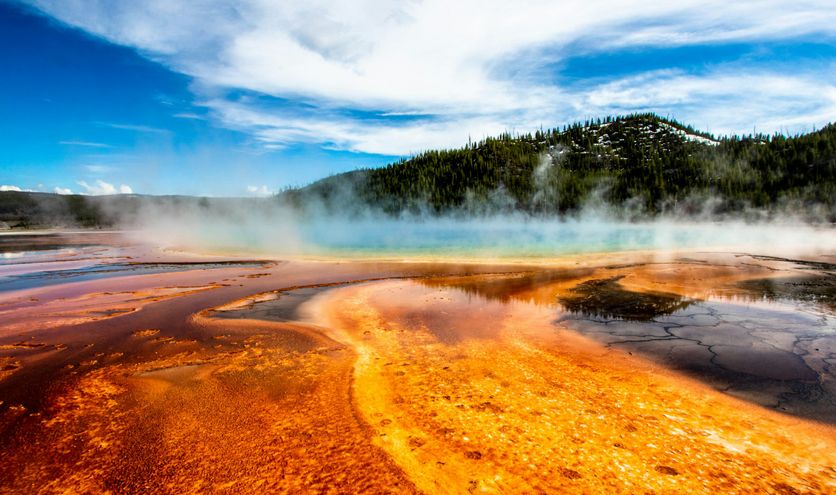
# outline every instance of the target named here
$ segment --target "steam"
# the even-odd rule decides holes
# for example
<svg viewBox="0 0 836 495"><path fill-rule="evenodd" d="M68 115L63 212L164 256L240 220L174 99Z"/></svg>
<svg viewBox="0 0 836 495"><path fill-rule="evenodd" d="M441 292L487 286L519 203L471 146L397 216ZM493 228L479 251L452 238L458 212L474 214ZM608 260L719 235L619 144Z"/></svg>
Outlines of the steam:
<svg viewBox="0 0 836 495"><path fill-rule="evenodd" d="M539 163L533 172L533 183L535 187L535 191L532 198L532 206L535 211L544 209L550 205L559 204L559 196L553 184L559 181L559 168L562 161L562 157L566 150L561 146L558 146L541 155Z"/></svg>
<svg viewBox="0 0 836 495"><path fill-rule="evenodd" d="M316 194L301 195L296 192L270 197L228 198L158 197L127 195L105 196L65 196L33 193L27 196L33 225L82 226L86 217L125 230L136 240L167 248L195 252L273 256L354 256L460 258L547 258L576 253L635 250L665 251L683 249L727 250L783 256L794 254L829 255L836 253L833 204L813 206L784 197L768 211L737 204L733 212L721 199L705 191L656 206L657 213L648 213L643 197L612 205L609 182L601 181L591 185L582 208L571 212L554 213L561 200L564 149L556 146L541 156L531 178L534 189L525 208L502 186L487 192L468 191L461 207L439 215L427 198L372 208L362 192L362 176L348 173L342 181L314 184ZM712 163L719 173L735 173L744 179L752 172L747 164Z"/></svg>
<svg viewBox="0 0 836 495"><path fill-rule="evenodd" d="M335 213L333 207L307 210L303 213L272 199L220 199L196 201L161 201L145 204L122 223L135 239L172 249L196 252L274 256L367 256L393 258L416 257L443 258L549 258L578 253L636 250L664 251L682 249L726 250L786 256L799 254L826 255L836 253L836 234L831 225L802 223L795 216L765 217L754 220L689 218L679 215L663 215L655 219L625 220L624 214L593 201L576 216L550 217L519 213L485 213L490 209L440 216L419 212L394 217L370 210L349 216ZM496 191L492 201L502 201L502 191ZM356 204L347 205L346 209L356 208Z"/></svg>
<svg viewBox="0 0 836 495"><path fill-rule="evenodd" d="M298 254L303 252L302 237L298 230L300 224L289 209L269 200L259 199L214 199L168 198L152 202L143 202L135 212L118 212L122 219L121 225L134 240L171 249L181 249L202 252L231 254L240 253Z"/></svg>

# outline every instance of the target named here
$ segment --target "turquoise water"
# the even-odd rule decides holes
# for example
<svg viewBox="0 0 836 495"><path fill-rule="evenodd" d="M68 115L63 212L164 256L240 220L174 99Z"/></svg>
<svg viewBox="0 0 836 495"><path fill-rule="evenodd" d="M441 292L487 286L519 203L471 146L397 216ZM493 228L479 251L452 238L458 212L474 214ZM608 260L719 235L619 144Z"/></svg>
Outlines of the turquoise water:
<svg viewBox="0 0 836 495"><path fill-rule="evenodd" d="M701 223L671 221L648 223L605 222L599 221L541 221L525 219L459 221L443 220L420 222L394 221L372 221L347 223L321 222L298 226L298 232L303 252L318 254L374 254L521 257L545 257L579 253L653 249L700 248L731 248L766 250L800 250L836 253L836 229L787 224Z"/></svg>
<svg viewBox="0 0 836 495"><path fill-rule="evenodd" d="M836 254L836 228L830 225L817 227L793 222L748 224L743 222L697 222L672 219L640 223L623 222L590 217L563 221L510 216L462 220L444 218L401 220L380 217L353 221L330 218L303 220L287 215L268 215L255 213L233 217L179 216L156 216L132 233L137 240L202 251L275 255L351 256L516 257L550 257L579 253L657 249L735 249L774 253L785 253L798 251Z"/></svg>

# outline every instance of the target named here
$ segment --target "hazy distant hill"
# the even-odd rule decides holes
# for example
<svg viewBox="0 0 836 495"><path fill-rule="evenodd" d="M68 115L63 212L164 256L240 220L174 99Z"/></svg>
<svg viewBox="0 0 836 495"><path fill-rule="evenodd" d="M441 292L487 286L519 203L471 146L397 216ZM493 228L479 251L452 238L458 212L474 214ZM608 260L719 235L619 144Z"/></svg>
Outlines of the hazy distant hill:
<svg viewBox="0 0 836 495"><path fill-rule="evenodd" d="M104 228L115 227L132 222L140 215L161 214L168 212L197 212L210 209L217 214L221 214L225 211L246 212L275 203L274 198L213 198L182 196L116 195L104 196L62 195L49 193L5 191L0 193L0 228L24 229L62 227Z"/></svg>
<svg viewBox="0 0 836 495"><path fill-rule="evenodd" d="M0 194L0 228L27 228L61 226L95 227L109 224L111 219L106 216L100 207L105 198L89 198L78 195L61 195L48 193L4 191Z"/></svg>
<svg viewBox="0 0 836 495"><path fill-rule="evenodd" d="M300 189L285 192L282 199L301 207L314 204L339 213L359 205L393 214L408 211L439 213L459 211L522 210L533 213L551 214L571 212L594 201L630 207L648 214L674 209L688 213L710 206L716 212L738 211L744 208L772 209L782 207L824 210L830 221L836 220L836 126L832 125L818 131L798 136L753 136L718 139L682 124L649 113L582 123L530 135L512 136L507 134L468 145L460 149L426 152L379 169L366 169L333 176Z"/></svg>
<svg viewBox="0 0 836 495"><path fill-rule="evenodd" d="M144 206L162 204L177 208L244 210L279 204L309 212L348 215L370 212L438 214L522 211L543 215L568 214L591 204L605 204L646 216L673 210L687 214L740 212L749 209L802 211L814 218L836 222L836 124L799 136L751 136L718 139L677 122L650 113L587 122L522 136L506 134L452 150L428 151L378 169L364 169L328 177L302 188L285 191L275 198L249 199L127 195L93 197L76 195L64 196L46 193L0 192L0 224L18 228L60 226L108 227L130 218Z"/></svg>

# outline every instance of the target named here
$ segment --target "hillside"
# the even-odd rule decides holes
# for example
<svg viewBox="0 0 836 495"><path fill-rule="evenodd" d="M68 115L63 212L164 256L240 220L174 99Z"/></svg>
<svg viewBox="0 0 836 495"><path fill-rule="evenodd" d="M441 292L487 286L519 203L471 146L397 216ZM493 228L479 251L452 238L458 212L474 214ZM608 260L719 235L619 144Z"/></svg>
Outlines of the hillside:
<svg viewBox="0 0 836 495"><path fill-rule="evenodd" d="M568 214L596 200L650 214L674 209L694 214L710 205L714 213L732 212L750 208L773 210L777 208L824 209L830 221L836 220L836 128L833 124L821 130L800 136L753 136L718 139L677 122L648 113L575 124L563 128L517 136L506 134L453 150L429 151L379 169L367 169L329 177L300 189L284 192L281 199L301 208L324 208L332 213L367 208L393 214L412 211L437 214L457 211L476 212L514 210L538 214Z"/></svg>
<svg viewBox="0 0 836 495"><path fill-rule="evenodd" d="M33 228L63 226L82 227L100 227L110 225L114 220L105 215L101 204L106 198L90 198L79 195L61 195L48 193L3 191L0 194L0 228Z"/></svg>

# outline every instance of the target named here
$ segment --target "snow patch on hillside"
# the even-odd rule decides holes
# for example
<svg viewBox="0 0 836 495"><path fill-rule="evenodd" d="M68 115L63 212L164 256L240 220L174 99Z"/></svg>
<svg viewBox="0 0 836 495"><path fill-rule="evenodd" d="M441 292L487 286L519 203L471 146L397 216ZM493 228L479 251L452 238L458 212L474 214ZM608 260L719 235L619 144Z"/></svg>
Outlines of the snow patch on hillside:
<svg viewBox="0 0 836 495"><path fill-rule="evenodd" d="M714 146L721 144L719 141L702 136L694 134L692 134L663 122L660 122L659 125L666 128L671 131L690 141L697 142Z"/></svg>

